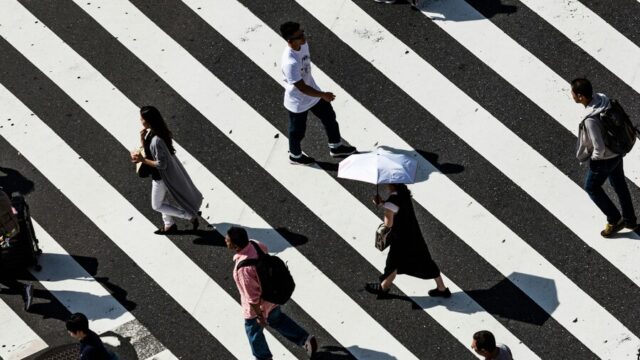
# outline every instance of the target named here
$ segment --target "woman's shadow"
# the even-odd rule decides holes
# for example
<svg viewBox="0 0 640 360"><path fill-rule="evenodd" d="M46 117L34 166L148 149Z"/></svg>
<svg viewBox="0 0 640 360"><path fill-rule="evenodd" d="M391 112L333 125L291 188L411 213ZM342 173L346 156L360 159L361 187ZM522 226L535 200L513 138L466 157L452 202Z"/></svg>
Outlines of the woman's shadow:
<svg viewBox="0 0 640 360"><path fill-rule="evenodd" d="M19 172L13 169L8 168L4 167L0 167L0 186L9 196L14 192L19 192L22 194L27 194L33 191L34 187L34 183L30 180L25 177Z"/></svg>

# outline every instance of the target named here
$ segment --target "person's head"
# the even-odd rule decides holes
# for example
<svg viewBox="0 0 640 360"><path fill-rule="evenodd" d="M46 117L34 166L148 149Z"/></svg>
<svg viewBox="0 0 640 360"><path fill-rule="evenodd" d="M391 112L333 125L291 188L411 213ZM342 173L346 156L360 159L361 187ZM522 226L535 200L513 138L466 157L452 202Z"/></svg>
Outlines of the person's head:
<svg viewBox="0 0 640 360"><path fill-rule="evenodd" d="M89 328L88 321L87 317L81 313L74 313L66 322L66 328L69 334L74 338L80 340L85 337L88 332Z"/></svg>
<svg viewBox="0 0 640 360"><path fill-rule="evenodd" d="M590 81L585 78L577 78L571 81L571 93L573 100L577 103L583 104L584 106L588 105L591 100L593 96L593 90Z"/></svg>
<svg viewBox="0 0 640 360"><path fill-rule="evenodd" d="M299 50L301 45L305 44L306 40L304 32L299 23L289 21L281 24L280 29L281 36L285 39L290 47L295 50Z"/></svg>
<svg viewBox="0 0 640 360"><path fill-rule="evenodd" d="M227 248L236 251L242 250L244 248L249 244L249 240L248 235L245 229L237 226L233 226L227 231L227 235L225 237L225 241Z"/></svg>
<svg viewBox="0 0 640 360"><path fill-rule="evenodd" d="M141 121L143 127L147 129L151 129L155 135L159 136L165 143L173 155L175 151L172 144L172 134L169 130L163 118L158 109L153 106L144 106L140 109Z"/></svg>
<svg viewBox="0 0 640 360"><path fill-rule="evenodd" d="M398 184L390 183L392 184L387 184L387 188L389 192L390 193L395 192L400 196L410 196L411 194L410 190L408 188L405 184L401 184L397 183Z"/></svg>
<svg viewBox="0 0 640 360"><path fill-rule="evenodd" d="M475 352L482 356L487 357L491 356L495 352L496 348L496 343L494 335L491 332L484 330L476 332L473 336L472 348Z"/></svg>

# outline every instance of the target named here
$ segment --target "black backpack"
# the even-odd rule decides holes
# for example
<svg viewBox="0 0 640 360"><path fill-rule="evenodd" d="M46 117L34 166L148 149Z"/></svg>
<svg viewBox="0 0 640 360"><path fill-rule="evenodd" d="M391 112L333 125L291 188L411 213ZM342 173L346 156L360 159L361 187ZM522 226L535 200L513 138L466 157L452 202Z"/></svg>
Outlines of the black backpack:
<svg viewBox="0 0 640 360"><path fill-rule="evenodd" d="M603 130L603 137L606 147L618 154L624 155L631 151L635 143L638 130L634 125L620 104L615 100L611 100L609 107L600 113L600 117Z"/></svg>
<svg viewBox="0 0 640 360"><path fill-rule="evenodd" d="M239 262L236 269L248 266L255 266L260 280L262 292L261 298L272 303L281 305L286 303L290 299L295 287L295 283L287 266L284 261L277 257L263 252L259 245L255 241L250 241L256 250L259 258L250 259L246 259Z"/></svg>

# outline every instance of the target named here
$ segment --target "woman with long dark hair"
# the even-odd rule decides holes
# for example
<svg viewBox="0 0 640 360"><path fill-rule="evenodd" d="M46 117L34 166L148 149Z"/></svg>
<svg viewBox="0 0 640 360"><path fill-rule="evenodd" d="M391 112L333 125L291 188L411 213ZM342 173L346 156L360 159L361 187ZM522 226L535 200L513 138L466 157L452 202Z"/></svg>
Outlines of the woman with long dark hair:
<svg viewBox="0 0 640 360"><path fill-rule="evenodd" d="M184 168L175 155L172 139L172 135L158 109L152 106L145 106L140 109L141 121L143 128L140 132L140 140L146 156L136 153L132 154L132 161L147 166L152 180L152 208L162 214L163 224L155 233L160 234L176 233L177 229L174 218L182 218L190 221L194 230L199 226L199 209L203 200L203 196L195 186ZM166 197L169 192L178 206L168 203Z"/></svg>
<svg viewBox="0 0 640 360"><path fill-rule="evenodd" d="M438 266L433 260L421 231L413 208L410 191L405 184L387 184L387 189L390 195L385 202L377 194L373 200L375 204L384 208L384 225L392 229L389 235L393 237L389 247L389 251L384 272L380 277L378 282L367 283L365 287L368 291L381 295L387 295L397 274L404 274L424 279L434 279L437 287L428 292L429 296L440 297L450 297L451 293L444 284Z"/></svg>

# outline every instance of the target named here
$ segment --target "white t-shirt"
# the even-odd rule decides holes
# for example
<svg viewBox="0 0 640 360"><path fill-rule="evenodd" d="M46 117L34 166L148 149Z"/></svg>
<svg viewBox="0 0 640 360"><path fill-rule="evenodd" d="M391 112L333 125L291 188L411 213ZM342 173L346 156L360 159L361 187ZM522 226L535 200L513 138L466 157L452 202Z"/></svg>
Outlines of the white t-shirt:
<svg viewBox="0 0 640 360"><path fill-rule="evenodd" d="M287 46L284 50L281 61L281 66L285 83L284 105L286 109L294 113L300 113L308 110L320 101L320 97L314 97L306 95L296 88L294 84L302 79L305 84L319 91L320 91L311 74L311 64L308 44L304 43L298 52Z"/></svg>

